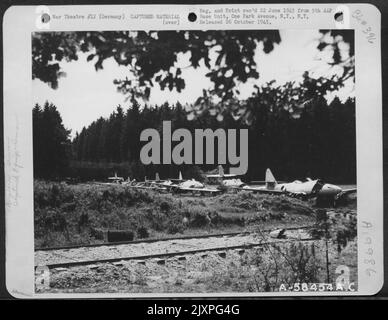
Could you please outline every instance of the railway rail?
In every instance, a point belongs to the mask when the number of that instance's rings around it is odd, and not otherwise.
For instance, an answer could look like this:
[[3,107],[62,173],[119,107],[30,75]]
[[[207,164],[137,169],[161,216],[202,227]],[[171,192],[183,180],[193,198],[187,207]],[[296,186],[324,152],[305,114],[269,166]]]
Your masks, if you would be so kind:
[[105,263],[112,263],[121,261],[138,260],[144,260],[162,258],[169,258],[177,256],[181,256],[191,255],[195,254],[208,252],[233,250],[244,249],[251,249],[255,247],[265,246],[270,244],[274,244],[290,242],[310,242],[316,240],[311,238],[307,238],[303,239],[283,240],[276,241],[272,241],[256,243],[252,243],[240,245],[223,247],[215,247],[192,250],[155,254],[133,256],[113,258],[105,259],[87,260],[75,261],[59,263],[54,263],[46,265],[49,269],[61,268],[59,267],[66,268],[80,266],[91,265]]
[[[131,260],[145,260],[178,257],[208,252],[224,252],[230,250],[242,250],[278,243],[284,243],[294,241],[314,241],[306,232],[304,237],[292,237],[292,232],[305,229],[312,226],[298,227],[285,229],[289,234],[288,239],[279,239],[269,238],[264,241],[261,239],[257,239],[256,234],[247,232],[218,234],[197,236],[179,237],[164,239],[149,239],[145,241],[134,241],[123,243],[113,243],[84,246],[69,247],[65,247],[53,249],[37,250],[35,253],[35,266],[44,265],[51,269],[63,267],[66,268],[77,266],[93,265],[103,263],[112,263]],[[264,230],[265,233],[270,230]]]

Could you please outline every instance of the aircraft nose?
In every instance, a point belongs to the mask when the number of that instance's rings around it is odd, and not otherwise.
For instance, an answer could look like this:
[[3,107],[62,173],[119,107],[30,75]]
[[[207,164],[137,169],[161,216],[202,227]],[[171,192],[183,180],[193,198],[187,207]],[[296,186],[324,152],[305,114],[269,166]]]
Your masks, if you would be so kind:
[[335,185],[329,184],[324,184],[324,186],[322,188],[320,193],[322,193],[324,195],[335,195],[341,192],[342,190],[341,188]]

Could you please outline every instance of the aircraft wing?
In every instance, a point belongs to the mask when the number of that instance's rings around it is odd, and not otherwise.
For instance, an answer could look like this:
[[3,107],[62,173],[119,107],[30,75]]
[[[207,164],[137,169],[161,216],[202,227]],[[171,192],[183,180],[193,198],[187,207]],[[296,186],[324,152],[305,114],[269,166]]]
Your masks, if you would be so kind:
[[220,178],[222,177],[218,174],[209,174],[205,176],[208,178]]
[[222,175],[218,174],[209,174],[205,176],[208,178],[227,178],[236,177],[240,175],[234,174],[226,174]]
[[302,192],[293,193],[285,191],[279,190],[273,190],[261,188],[258,188],[246,186],[244,187],[239,187],[238,189],[252,192],[264,194],[281,195],[285,195],[287,196],[305,199],[309,196]]
[[119,183],[109,182],[96,182],[93,184],[104,186],[116,186],[120,185]]
[[155,187],[139,186],[130,186],[130,188],[139,189],[151,190],[160,191],[167,191],[167,189],[165,188]]
[[217,189],[203,188],[195,188],[181,187],[176,188],[180,191],[187,192],[198,192],[209,193],[213,194],[222,192],[222,191]]
[[186,181],[188,180],[182,179],[170,179],[170,181],[176,184]]
[[251,187],[247,186],[243,187],[237,187],[238,189],[248,191],[259,193],[268,194],[285,194],[285,192],[280,190],[272,190],[260,188]]
[[174,184],[165,184],[166,181],[159,181],[157,182],[151,182],[153,186],[154,185],[164,187],[172,186]]
[[350,188],[352,189],[347,189],[343,190],[338,194],[335,196],[336,201],[337,200],[351,193],[353,193],[357,192],[357,188]]
[[[262,180],[252,180],[254,181],[249,181],[250,184],[259,184],[263,185],[268,181]],[[277,183],[288,183],[285,181],[277,180]]]
[[152,183],[146,182],[148,183],[140,182],[139,183],[127,185],[127,187],[137,189],[155,190],[160,191],[167,191],[168,189],[162,185],[160,184]]
[[341,193],[346,194],[353,193],[357,192],[357,188],[352,188],[350,189],[345,189],[344,191],[343,189]]

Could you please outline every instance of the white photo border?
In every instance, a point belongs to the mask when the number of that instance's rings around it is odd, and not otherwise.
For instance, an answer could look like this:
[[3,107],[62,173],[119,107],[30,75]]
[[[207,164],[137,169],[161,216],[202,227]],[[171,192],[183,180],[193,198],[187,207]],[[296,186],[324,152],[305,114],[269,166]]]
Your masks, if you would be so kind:
[[[349,4],[343,5],[331,3],[327,4],[278,4],[166,5],[119,5],[47,6],[11,6],[3,16],[4,106],[4,147],[6,222],[6,286],[11,295],[18,298],[51,298],[146,297],[237,297],[260,296],[303,296],[374,295],[383,287],[383,164],[381,48],[380,40],[381,16],[379,9],[370,4]],[[47,8],[51,14],[62,15],[66,13],[71,14],[105,13],[114,14],[159,13],[180,14],[179,30],[258,29],[353,29],[355,33],[355,64],[357,161],[358,275],[358,292],[297,292],[252,293],[138,294],[88,294],[43,294],[34,292],[34,238],[32,136],[32,86],[31,33],[40,31],[131,30],[175,30],[174,26],[162,25],[160,21],[116,20],[101,20],[96,22],[51,20],[48,30],[39,26],[40,16]],[[334,12],[340,8],[346,13],[344,24],[339,24],[334,20],[333,13],[316,15],[314,20],[277,21],[269,25],[210,25],[202,26],[188,21],[187,17],[190,12],[199,12],[200,8],[209,8],[213,9],[218,7],[239,8],[249,7],[312,8],[331,8]],[[371,42],[371,32],[376,36]]]

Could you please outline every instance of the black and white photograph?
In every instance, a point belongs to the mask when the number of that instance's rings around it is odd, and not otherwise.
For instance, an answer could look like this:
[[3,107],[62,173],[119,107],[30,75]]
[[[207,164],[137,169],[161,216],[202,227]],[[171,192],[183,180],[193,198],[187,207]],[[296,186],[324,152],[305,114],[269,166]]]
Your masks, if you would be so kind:
[[31,36],[32,56],[33,189],[34,211],[35,293],[247,293],[317,291],[357,292],[357,188],[355,66],[354,30],[312,29],[282,29],[278,30],[207,30],[33,32]]

